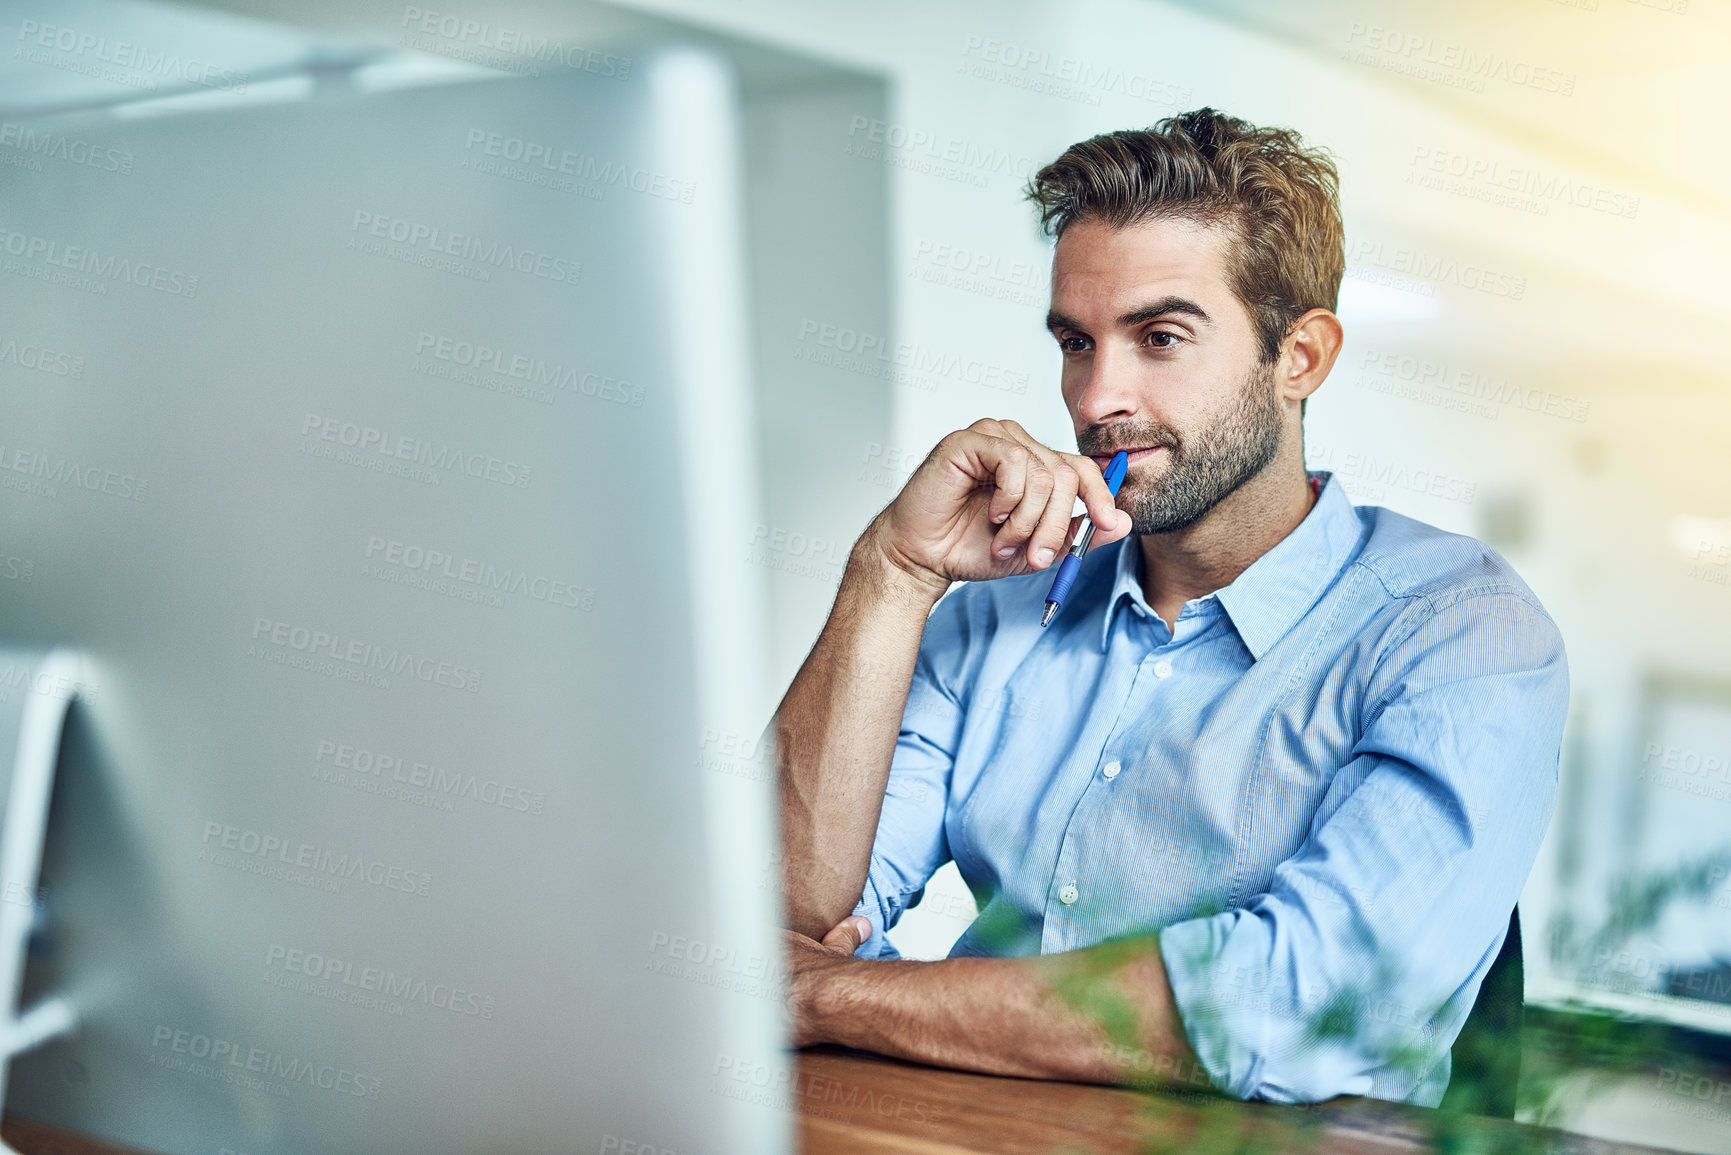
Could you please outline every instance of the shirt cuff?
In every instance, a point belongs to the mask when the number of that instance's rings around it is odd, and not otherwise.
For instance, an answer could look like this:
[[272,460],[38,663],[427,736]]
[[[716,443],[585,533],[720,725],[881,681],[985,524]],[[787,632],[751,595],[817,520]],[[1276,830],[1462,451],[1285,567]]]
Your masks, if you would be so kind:
[[1315,1102],[1345,1094],[1363,1095],[1371,1092],[1374,1081],[1351,1050],[1308,1037],[1306,1005],[1276,960],[1270,929],[1255,915],[1237,910],[1174,924],[1160,932],[1160,950],[1185,1033],[1202,1066],[1218,1089],[1236,1098],[1288,1103]]
[[891,913],[879,892],[874,881],[868,877],[862,898],[851,913],[868,918],[872,926],[872,935],[855,951],[855,957],[863,959],[900,959],[899,951],[887,939],[885,932],[891,921]]

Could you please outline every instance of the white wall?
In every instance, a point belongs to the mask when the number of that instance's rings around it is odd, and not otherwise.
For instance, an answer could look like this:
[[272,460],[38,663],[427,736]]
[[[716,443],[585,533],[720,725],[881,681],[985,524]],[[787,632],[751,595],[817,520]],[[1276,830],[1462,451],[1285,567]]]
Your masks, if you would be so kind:
[[[1722,85],[1705,70],[1666,71],[1665,59],[1701,60],[1701,38],[1723,37],[1724,10],[1602,0],[1598,5],[1450,6],[1315,3],[1282,7],[1283,28],[1226,23],[1173,4],[1128,0],[1067,4],[968,2],[856,6],[756,0],[664,0],[632,7],[842,60],[885,75],[893,100],[884,124],[838,108],[820,147],[848,153],[863,175],[888,170],[895,210],[891,248],[896,332],[918,362],[961,365],[955,373],[914,372],[896,391],[893,450],[913,462],[944,433],[984,415],[1014,417],[1054,445],[1074,444],[1056,388],[1057,358],[1041,327],[1048,253],[1017,190],[1030,171],[1082,137],[1208,104],[1259,122],[1286,123],[1339,154],[1351,269],[1341,298],[1349,345],[1306,420],[1313,466],[1333,467],[1356,496],[1503,546],[1561,623],[1571,651],[1578,756],[1565,768],[1565,790],[1576,790],[1583,900],[1627,862],[1620,821],[1637,789],[1636,687],[1648,669],[1724,675],[1731,664],[1731,589],[1723,550],[1694,559],[1675,543],[1677,515],[1731,519],[1731,478],[1718,448],[1731,408],[1717,343],[1731,290],[1715,273],[1729,252],[1723,157],[1689,140],[1708,107],[1723,107]],[[1489,80],[1443,65],[1416,79],[1395,31],[1501,58]],[[948,945],[968,913],[952,884],[941,904],[959,917],[910,918],[904,943],[924,952]],[[1548,849],[1526,896],[1531,942],[1541,943],[1555,888]],[[1442,475],[1471,500],[1448,500],[1389,481],[1391,473]],[[1402,357],[1441,366],[1450,388],[1403,379]],[[1026,388],[1018,393],[965,380],[971,363]],[[1704,798],[1700,820],[1731,829],[1731,803]],[[1037,90],[1041,69],[1080,78],[1058,91]],[[808,532],[848,534],[851,512]],[[1519,85],[1539,67],[1567,80]],[[1542,985],[1546,955],[1534,948],[1528,961]],[[821,617],[802,605],[808,633]],[[1035,51],[1045,63],[1012,67]]]

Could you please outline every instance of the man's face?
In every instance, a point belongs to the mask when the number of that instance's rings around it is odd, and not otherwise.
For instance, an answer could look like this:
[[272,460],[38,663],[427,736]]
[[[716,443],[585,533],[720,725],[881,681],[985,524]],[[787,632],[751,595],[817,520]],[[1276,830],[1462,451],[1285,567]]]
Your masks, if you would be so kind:
[[1269,463],[1279,450],[1284,420],[1271,365],[1261,365],[1250,317],[1228,287],[1226,261],[1229,237],[1225,229],[1172,218],[1118,229],[1087,219],[1067,227],[1055,250],[1050,328],[1063,353],[1062,392],[1076,428],[1079,450],[1105,466],[1118,449],[1132,450],[1118,505],[1131,514],[1137,534],[1168,532],[1190,526]]

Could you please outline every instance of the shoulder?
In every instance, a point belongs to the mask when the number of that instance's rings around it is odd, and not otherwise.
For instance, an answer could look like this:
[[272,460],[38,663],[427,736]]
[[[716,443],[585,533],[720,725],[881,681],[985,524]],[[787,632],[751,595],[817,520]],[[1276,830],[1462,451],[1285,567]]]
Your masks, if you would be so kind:
[[1406,642],[1429,648],[1448,639],[1469,640],[1494,636],[1501,648],[1518,648],[1533,656],[1549,653],[1561,660],[1563,648],[1560,630],[1535,593],[1500,552],[1470,536],[1449,532],[1382,507],[1362,506],[1356,510],[1368,533],[1353,565],[1373,576],[1392,603],[1392,619],[1382,641],[1384,654]]
[[1440,606],[1481,595],[1507,596],[1527,604],[1538,614],[1548,617],[1538,598],[1501,553],[1474,538],[1444,530],[1379,506],[1355,507],[1368,532],[1354,564],[1371,573],[1391,598]]

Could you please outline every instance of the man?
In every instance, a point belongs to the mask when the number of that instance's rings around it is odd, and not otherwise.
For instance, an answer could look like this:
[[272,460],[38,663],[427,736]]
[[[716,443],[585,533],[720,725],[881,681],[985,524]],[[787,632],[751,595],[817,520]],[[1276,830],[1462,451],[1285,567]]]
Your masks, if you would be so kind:
[[[853,547],[831,616],[776,714],[795,1042],[835,1042],[936,1065],[1023,1076],[1106,1082],[1201,1072],[1228,1095],[1292,1102],[1359,1093],[1435,1106],[1449,1082],[1449,1049],[1500,946],[1551,814],[1568,681],[1560,634],[1529,589],[1491,549],[1377,507],[1354,507],[1335,480],[1303,468],[1301,415],[1342,348],[1336,301],[1344,260],[1335,168],[1288,130],[1260,129],[1206,109],[1075,145],[1035,176],[1029,190],[1056,241],[1049,327],[1063,354],[1062,389],[1081,453],[1056,452],[1011,421],[984,420],[944,438]],[[882,935],[952,857],[982,909],[945,961],[900,961]],[[1099,530],[1071,594],[1049,629],[1040,625],[1051,565],[1066,547],[1078,495]],[[1132,451],[1115,507],[1101,470],[1117,449]]]

